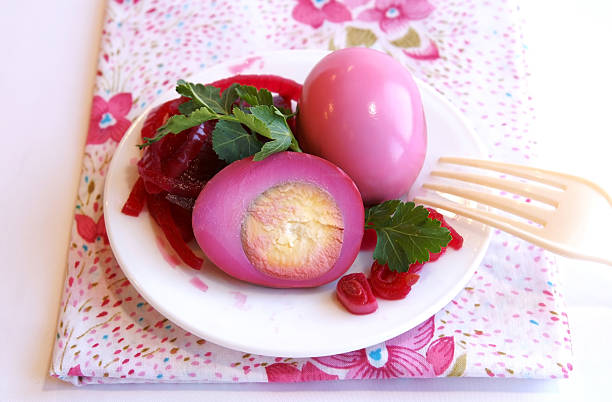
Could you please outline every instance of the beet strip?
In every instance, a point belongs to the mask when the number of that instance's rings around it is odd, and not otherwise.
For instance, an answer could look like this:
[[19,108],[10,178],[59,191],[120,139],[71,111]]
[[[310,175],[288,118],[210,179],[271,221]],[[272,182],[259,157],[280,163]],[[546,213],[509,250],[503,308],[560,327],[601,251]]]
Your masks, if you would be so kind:
[[167,192],[173,194],[186,197],[196,198],[199,194],[204,184],[204,183],[193,182],[181,179],[182,178],[172,178],[164,175],[151,169],[139,168],[139,173],[146,183],[150,183]]
[[124,204],[122,208],[121,212],[127,215],[137,217],[143,209],[146,198],[146,192],[143,179],[139,177],[132,188],[128,198]]
[[212,83],[210,85],[220,88],[221,92],[234,83],[245,85],[253,86],[259,89],[264,88],[269,90],[270,92],[277,93],[286,98],[296,101],[298,101],[300,97],[302,89],[302,85],[292,80],[278,76],[272,75],[237,75],[235,76],[219,80]]
[[197,257],[185,242],[182,236],[181,231],[175,222],[172,216],[169,203],[162,196],[147,194],[147,204],[149,211],[162,230],[166,238],[171,246],[185,264],[193,268],[199,270],[203,262],[201,258]]

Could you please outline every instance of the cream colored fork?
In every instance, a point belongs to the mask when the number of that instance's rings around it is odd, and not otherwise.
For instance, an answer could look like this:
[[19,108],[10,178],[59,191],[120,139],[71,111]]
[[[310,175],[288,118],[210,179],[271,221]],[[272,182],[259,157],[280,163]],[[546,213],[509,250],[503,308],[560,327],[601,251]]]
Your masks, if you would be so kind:
[[[518,165],[490,161],[451,157],[439,158],[439,163],[473,167],[495,171],[530,180],[530,183],[508,178],[500,178],[470,172],[454,170],[433,170],[430,175],[444,179],[423,184],[423,187],[434,191],[414,198],[416,203],[424,204],[460,215],[499,229],[563,256],[593,261],[612,265],[612,198],[598,185],[582,178],[566,174]],[[447,184],[450,180],[472,183],[520,195],[543,204],[520,201],[488,191],[479,190],[474,187]],[[449,200],[457,197],[472,201],[523,218],[524,221],[488,209],[477,208],[461,203]]]

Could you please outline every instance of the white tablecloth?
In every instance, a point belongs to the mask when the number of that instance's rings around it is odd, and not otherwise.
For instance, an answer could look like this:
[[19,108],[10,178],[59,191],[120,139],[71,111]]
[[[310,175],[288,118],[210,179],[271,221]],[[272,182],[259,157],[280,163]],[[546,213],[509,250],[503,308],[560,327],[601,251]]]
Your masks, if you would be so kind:
[[[297,400],[460,400],[481,401],[528,400],[608,400],[604,393],[611,372],[606,363],[612,359],[612,348],[607,340],[612,328],[612,270],[608,267],[560,259],[574,348],[574,370],[569,380],[534,381],[530,380],[452,379],[342,382],[298,384],[208,385],[138,385],[77,388],[48,377],[47,373],[65,268],[66,251],[83,146],[87,129],[92,86],[96,65],[97,47],[104,7],[103,1],[64,0],[55,2],[26,1],[4,4],[0,19],[0,103],[3,145],[6,152],[0,159],[0,215],[4,230],[0,232],[0,247],[5,277],[0,284],[0,308],[3,325],[0,337],[4,350],[0,373],[0,399],[19,400],[149,400],[158,399],[189,400],[261,400],[272,401]],[[577,1],[542,0],[537,2],[522,1],[532,78],[530,85],[536,100],[538,119],[536,127],[544,138],[540,165],[581,175],[596,181],[612,192],[611,162],[607,154],[611,129],[608,120],[612,107],[608,95],[612,89],[612,62],[607,42],[612,35],[609,19],[612,15],[612,5],[597,0]]]

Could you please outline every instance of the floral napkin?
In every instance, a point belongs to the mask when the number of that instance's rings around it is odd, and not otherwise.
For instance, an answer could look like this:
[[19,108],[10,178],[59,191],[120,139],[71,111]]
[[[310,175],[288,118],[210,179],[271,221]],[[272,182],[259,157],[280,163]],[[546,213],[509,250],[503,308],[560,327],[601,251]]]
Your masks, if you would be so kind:
[[554,378],[567,377],[572,368],[569,329],[554,259],[542,250],[501,232],[495,232],[490,248],[472,280],[456,298],[433,317],[403,335],[368,348],[334,356],[295,359],[254,355],[230,350],[191,335],[152,309],[127,281],[108,246],[102,212],[103,182],[113,151],[129,125],[157,96],[173,87],[176,80],[228,59],[243,57],[247,65],[249,55],[271,50],[311,48],[334,49],[351,46],[368,46],[391,54],[420,78],[452,102],[471,121],[494,159],[532,164],[537,142],[529,128],[533,120],[532,102],[525,89],[526,68],[524,50],[516,4],[512,0],[490,1],[468,0],[313,0],[227,1],[113,0],[108,3],[104,24],[95,91],[69,250],[68,266],[50,374],[74,384],[136,382],[250,382],[299,381],[404,377],[465,376]]

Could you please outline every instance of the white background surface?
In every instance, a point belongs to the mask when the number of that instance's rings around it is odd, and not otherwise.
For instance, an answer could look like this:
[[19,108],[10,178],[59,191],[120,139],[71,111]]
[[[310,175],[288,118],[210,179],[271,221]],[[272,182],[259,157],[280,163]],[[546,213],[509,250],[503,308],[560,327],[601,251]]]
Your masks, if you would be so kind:
[[[612,322],[612,268],[604,266],[560,259],[574,347],[574,370],[569,380],[541,381],[530,380],[450,379],[341,382],[296,384],[94,386],[78,389],[51,378],[47,374],[65,268],[68,241],[82,153],[85,140],[104,4],[102,0],[25,1],[3,2],[0,17],[0,130],[0,252],[3,276],[0,287],[0,400],[166,400],[317,401],[321,400],[354,401],[360,400],[487,401],[609,400]],[[530,82],[539,118],[535,127],[543,144],[539,166],[568,172],[590,178],[612,192],[611,122],[612,60],[609,43],[612,38],[612,2],[600,0],[521,0],[532,75]]]

